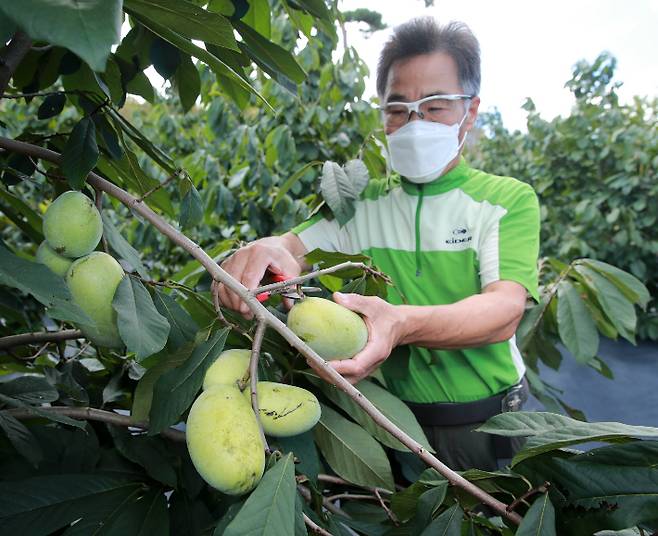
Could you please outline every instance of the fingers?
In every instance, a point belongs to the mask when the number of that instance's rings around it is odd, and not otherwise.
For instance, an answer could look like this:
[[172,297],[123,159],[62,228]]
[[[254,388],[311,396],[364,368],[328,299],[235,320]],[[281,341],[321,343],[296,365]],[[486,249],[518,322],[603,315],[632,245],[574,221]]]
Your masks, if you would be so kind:
[[377,299],[371,296],[364,296],[357,294],[346,294],[338,292],[333,292],[333,298],[335,302],[351,310],[365,314],[371,309],[371,301]]

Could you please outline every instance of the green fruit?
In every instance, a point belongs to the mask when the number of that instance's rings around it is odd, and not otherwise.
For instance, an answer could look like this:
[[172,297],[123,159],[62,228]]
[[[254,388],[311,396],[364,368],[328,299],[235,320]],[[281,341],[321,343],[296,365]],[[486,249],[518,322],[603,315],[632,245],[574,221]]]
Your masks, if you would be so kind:
[[112,306],[113,297],[118,286],[124,275],[124,271],[116,260],[111,256],[102,252],[94,252],[73,262],[66,275],[66,281],[76,304],[94,321],[95,325],[86,325],[82,324],[78,326],[89,340],[100,346],[119,348],[123,346],[116,324],[116,313]]
[[51,271],[60,276],[64,277],[73,261],[69,258],[59,255],[50,247],[46,241],[43,241],[37,250],[36,255],[36,261],[47,266]]
[[246,493],[257,485],[263,474],[265,462],[264,447],[255,415],[246,399],[237,387],[229,385],[215,385],[204,391],[196,400],[190,410],[187,422],[186,437],[189,453],[193,463],[199,474],[208,484],[224,493],[238,495]]
[[324,359],[329,360],[351,358],[364,348],[368,339],[368,331],[365,323],[361,317],[354,312],[336,303],[326,299],[314,297],[308,297],[293,306],[288,315],[287,325],[297,336],[303,340]]
[[233,349],[222,352],[220,355],[208,369],[205,375],[203,385],[204,390],[214,385],[229,384],[233,385],[244,376],[248,368],[251,354],[251,350],[243,349]]
[[[266,434],[275,437],[284,437],[298,435],[311,429],[319,421],[321,414],[320,404],[314,394],[300,387],[273,382],[262,381],[257,383],[257,390],[260,420]],[[249,389],[243,391],[250,397]]]
[[95,205],[89,198],[79,191],[67,191],[61,195],[48,207],[43,218],[43,232],[47,242],[56,253],[71,258],[77,258],[88,254],[94,250],[101,239],[103,227],[101,216]]

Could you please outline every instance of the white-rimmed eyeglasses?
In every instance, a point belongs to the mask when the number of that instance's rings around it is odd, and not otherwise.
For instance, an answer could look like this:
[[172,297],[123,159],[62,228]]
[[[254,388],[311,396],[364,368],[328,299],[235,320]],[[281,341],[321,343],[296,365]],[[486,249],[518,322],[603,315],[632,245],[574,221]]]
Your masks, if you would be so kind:
[[389,102],[380,107],[384,115],[385,123],[390,126],[401,126],[407,123],[410,117],[412,112],[416,112],[420,119],[438,122],[445,118],[447,114],[455,109],[459,100],[471,100],[473,95],[453,94],[448,94],[444,95],[433,95],[411,102]]

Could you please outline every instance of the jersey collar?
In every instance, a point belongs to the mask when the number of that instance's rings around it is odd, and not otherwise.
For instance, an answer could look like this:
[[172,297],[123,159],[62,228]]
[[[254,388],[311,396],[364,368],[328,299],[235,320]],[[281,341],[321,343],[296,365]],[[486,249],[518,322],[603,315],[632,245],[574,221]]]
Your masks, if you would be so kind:
[[468,179],[470,168],[462,155],[458,164],[447,173],[441,176],[433,181],[420,185],[411,182],[401,177],[401,186],[406,193],[410,195],[418,195],[421,188],[424,195],[435,195],[444,193],[461,185]]

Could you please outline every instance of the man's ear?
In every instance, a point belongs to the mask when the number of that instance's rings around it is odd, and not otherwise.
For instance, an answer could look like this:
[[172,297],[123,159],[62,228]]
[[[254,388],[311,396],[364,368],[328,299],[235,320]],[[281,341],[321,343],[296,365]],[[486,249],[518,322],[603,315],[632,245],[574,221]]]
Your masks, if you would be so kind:
[[478,115],[478,111],[480,102],[480,96],[475,96],[470,102],[467,118],[464,122],[464,127],[465,131],[470,131],[474,126]]

